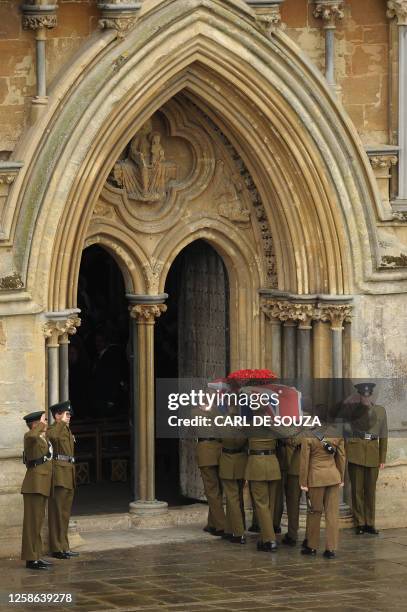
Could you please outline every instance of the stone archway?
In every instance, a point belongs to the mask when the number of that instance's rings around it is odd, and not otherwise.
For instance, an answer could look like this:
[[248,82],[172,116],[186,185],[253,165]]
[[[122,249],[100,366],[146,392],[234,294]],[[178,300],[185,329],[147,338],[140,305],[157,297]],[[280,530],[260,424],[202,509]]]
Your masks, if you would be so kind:
[[[59,337],[73,326],[80,255],[84,246],[99,242],[111,251],[121,266],[137,324],[140,353],[149,356],[138,366],[145,437],[140,441],[140,480],[143,499],[154,500],[153,464],[151,461],[154,446],[151,395],[154,374],[150,363],[154,321],[165,310],[163,292],[168,267],[185,244],[202,237],[215,247],[223,258],[228,271],[234,312],[231,313],[231,367],[272,365],[274,369],[292,368],[295,361],[296,342],[303,356],[302,366],[310,362],[311,333],[313,337],[314,372],[338,374],[342,365],[342,324],[349,312],[346,296],[356,288],[375,286],[379,291],[381,279],[376,275],[376,243],[372,212],[377,208],[378,195],[367,159],[352,125],[333,98],[323,79],[281,30],[269,37],[260,27],[252,10],[241,0],[167,0],[166,2],[144,1],[137,26],[123,40],[109,32],[97,36],[50,93],[50,107],[30,134],[29,146],[24,141],[14,154],[26,162],[15,183],[5,212],[5,233],[19,246],[11,256],[26,291],[25,299],[50,311],[53,358],[58,357]],[[162,139],[186,139],[191,114],[201,136],[188,144],[197,162],[194,183],[197,203],[207,185],[226,171],[226,199],[214,206],[214,199],[198,204],[192,214],[188,202],[182,198],[183,186],[163,183],[168,197],[164,204],[154,197],[161,192],[148,184],[141,203],[135,209],[123,194],[126,181],[109,178],[120,155],[129,158],[126,148],[135,138],[140,140],[148,121],[160,112],[164,122],[156,128]],[[220,212],[233,210],[233,201],[249,211],[249,221]],[[211,134],[208,147],[217,146],[221,156],[206,156],[200,152]],[[71,321],[70,327],[61,327],[60,319]],[[135,192],[140,202],[140,177]]]

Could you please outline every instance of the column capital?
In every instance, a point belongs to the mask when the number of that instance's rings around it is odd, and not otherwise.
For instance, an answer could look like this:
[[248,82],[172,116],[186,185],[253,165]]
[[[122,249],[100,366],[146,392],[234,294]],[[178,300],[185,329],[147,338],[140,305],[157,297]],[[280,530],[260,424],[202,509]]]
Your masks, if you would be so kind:
[[341,20],[344,16],[343,3],[342,1],[334,0],[315,0],[315,7],[313,13],[314,17],[318,19],[322,19],[324,29],[335,29],[337,20]]
[[391,167],[396,165],[398,161],[397,155],[391,154],[382,154],[376,155],[369,156],[369,160],[373,169],[381,169],[379,170],[385,169],[389,170]]
[[136,320],[140,324],[154,324],[156,318],[160,318],[161,314],[165,313],[167,309],[166,305],[162,303],[158,304],[137,304],[129,306],[130,316]]
[[97,2],[97,6],[101,12],[101,18],[99,21],[99,25],[101,29],[113,29],[117,31],[118,38],[122,38],[126,36],[128,32],[133,29],[137,21],[139,12],[142,6],[142,2],[138,0],[112,0],[107,2],[99,1]]
[[57,347],[61,341],[67,344],[68,340],[68,336],[76,334],[77,330],[81,323],[81,320],[78,315],[80,309],[75,309],[71,311],[48,312],[46,315],[47,320],[43,325],[43,332],[49,347]]
[[21,9],[23,16],[22,21],[23,29],[30,30],[51,29],[57,26],[57,10],[58,6],[51,1],[47,4],[43,4],[36,0],[34,0],[30,3],[22,4]]
[[281,19],[280,6],[284,0],[246,0],[248,5],[253,8],[258,24],[267,36],[270,36],[281,24]]
[[407,26],[407,0],[387,0],[387,17],[390,19],[395,19],[398,26]]
[[318,303],[315,314],[315,318],[324,322],[330,322],[332,330],[343,330],[343,322],[350,322],[352,314],[352,304]]

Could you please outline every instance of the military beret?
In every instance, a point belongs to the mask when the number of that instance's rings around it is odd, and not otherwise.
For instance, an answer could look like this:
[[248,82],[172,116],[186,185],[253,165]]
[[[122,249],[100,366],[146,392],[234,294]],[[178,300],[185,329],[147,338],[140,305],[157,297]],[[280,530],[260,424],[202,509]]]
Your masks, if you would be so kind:
[[69,401],[60,402],[51,406],[50,410],[53,416],[56,414],[62,413],[67,411],[68,413],[69,411],[72,416],[73,414],[73,409],[72,409],[70,401],[68,400]]
[[23,417],[27,424],[33,422],[40,420],[42,416],[44,413],[44,411],[38,411],[30,413]]
[[360,395],[367,396],[372,395],[373,391],[373,390],[376,385],[375,383],[359,383],[355,385],[354,386]]

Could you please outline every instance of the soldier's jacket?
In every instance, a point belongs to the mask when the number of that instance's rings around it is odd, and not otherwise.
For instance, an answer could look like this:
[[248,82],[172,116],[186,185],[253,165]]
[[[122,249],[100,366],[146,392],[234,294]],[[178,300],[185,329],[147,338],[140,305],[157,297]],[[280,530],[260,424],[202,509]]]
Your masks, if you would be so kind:
[[[53,445],[54,457],[59,454],[69,456],[74,456],[74,437],[69,427],[63,422],[54,422],[48,429],[47,435]],[[69,462],[55,459],[52,461],[53,467],[53,486],[60,486],[69,489],[75,488],[75,465]]]
[[[43,464],[28,468],[22,485],[21,494],[35,493],[48,497],[50,495],[52,478],[52,461],[47,461]],[[49,452],[49,448],[42,426],[38,425],[28,431],[24,437],[24,452],[26,461],[30,461],[35,460],[47,455]]]
[[276,452],[278,461],[279,461],[281,471],[287,471],[289,466],[289,462],[287,456],[287,440],[286,438],[282,438],[277,440]]
[[[377,467],[386,461],[387,447],[387,436],[388,436],[386,412],[383,406],[374,405],[371,410],[362,409],[358,406],[353,406],[353,415],[351,414],[349,419],[350,431],[349,436],[346,440],[346,450],[349,463],[355,464],[367,467]],[[362,439],[364,433],[372,434],[378,438],[374,440]]]
[[243,437],[230,437],[222,439],[222,448],[237,450],[241,450],[242,452],[230,454],[222,451],[219,463],[219,475],[221,479],[232,479],[241,480],[245,478],[245,472],[247,461],[247,438]]
[[[269,455],[249,455],[245,475],[246,480],[265,481],[280,480],[281,476],[280,465],[276,453]],[[249,450],[272,450],[276,451],[277,441],[273,438],[257,438],[251,437],[249,440]]]
[[222,444],[220,440],[208,440],[200,441],[198,440],[196,448],[196,458],[198,467],[207,467],[220,465],[219,464],[222,448]]
[[300,472],[301,441],[302,438],[300,436],[296,437],[286,438],[286,446],[287,468],[287,474],[294,476],[299,476]]
[[[304,437],[301,442],[300,465],[300,471],[299,480],[300,486],[309,487],[317,487],[337,485],[343,482],[344,478],[346,459],[345,460],[344,440],[340,438],[327,437],[321,442],[317,437],[308,435],[310,437]],[[328,442],[337,448],[336,454],[330,454],[324,448],[323,441]]]

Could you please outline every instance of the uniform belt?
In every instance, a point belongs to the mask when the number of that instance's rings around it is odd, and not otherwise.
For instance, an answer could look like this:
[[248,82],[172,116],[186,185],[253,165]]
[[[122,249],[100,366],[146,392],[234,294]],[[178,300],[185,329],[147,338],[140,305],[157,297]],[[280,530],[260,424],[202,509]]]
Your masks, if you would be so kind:
[[27,468],[29,468],[44,464],[52,458],[51,456],[44,456],[42,457],[37,459],[31,460],[23,460]]
[[356,432],[356,435],[360,438],[366,440],[377,440],[378,438],[378,436],[374,434],[367,432]]
[[255,450],[251,449],[253,450],[249,450],[249,455],[267,456],[276,454],[276,452],[277,451],[268,449],[269,450]]
[[222,451],[223,453],[230,454],[234,454],[245,453],[245,449],[232,449],[224,448],[223,446]]
[[71,463],[75,463],[75,458],[72,456],[58,454],[53,457],[57,460],[68,462]]
[[198,438],[198,442],[211,441],[215,441],[219,440],[217,438],[213,438],[209,437],[210,438]]

